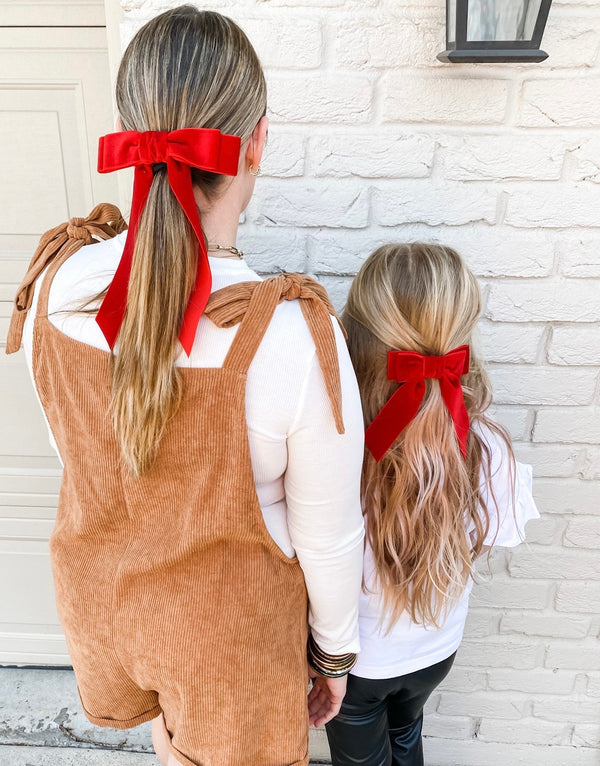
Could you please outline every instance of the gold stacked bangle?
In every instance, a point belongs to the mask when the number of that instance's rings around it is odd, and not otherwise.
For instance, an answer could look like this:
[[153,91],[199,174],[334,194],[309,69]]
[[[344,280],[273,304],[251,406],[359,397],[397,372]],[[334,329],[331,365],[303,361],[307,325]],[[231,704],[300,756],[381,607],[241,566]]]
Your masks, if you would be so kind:
[[348,673],[357,661],[357,656],[354,652],[341,655],[334,655],[328,654],[319,648],[312,636],[309,633],[308,644],[308,661],[312,668],[320,675],[333,678],[344,676]]

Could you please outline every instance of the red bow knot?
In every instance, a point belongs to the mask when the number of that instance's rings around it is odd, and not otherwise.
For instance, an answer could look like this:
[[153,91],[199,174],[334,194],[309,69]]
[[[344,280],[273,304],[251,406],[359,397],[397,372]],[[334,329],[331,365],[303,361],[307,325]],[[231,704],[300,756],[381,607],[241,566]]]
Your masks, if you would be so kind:
[[423,378],[430,378],[441,379],[448,369],[447,360],[434,356],[432,357],[425,357],[423,365]]
[[428,356],[410,351],[388,351],[388,379],[403,383],[393,394],[366,430],[366,444],[378,463],[419,410],[425,391],[425,379],[432,378],[439,380],[442,397],[451,415],[463,457],[466,457],[466,447],[469,428],[469,419],[464,400],[460,378],[469,371],[469,346],[463,345],[442,356]]
[[138,146],[139,160],[142,164],[147,165],[160,162],[167,162],[169,147],[168,136],[168,132],[164,131],[148,131],[139,134],[139,141]]
[[192,188],[191,167],[232,176],[237,175],[241,139],[237,136],[227,135],[212,129],[188,128],[174,131],[125,131],[101,137],[99,143],[98,172],[105,173],[128,167],[135,167],[134,188],[129,229],[122,257],[96,319],[110,347],[114,346],[125,314],[132,259],[139,218],[145,206],[153,178],[152,165],[166,162],[169,184],[194,230],[199,243],[199,252],[197,274],[180,330],[179,338],[187,355],[191,353],[197,326],[210,295],[212,282],[205,240]]

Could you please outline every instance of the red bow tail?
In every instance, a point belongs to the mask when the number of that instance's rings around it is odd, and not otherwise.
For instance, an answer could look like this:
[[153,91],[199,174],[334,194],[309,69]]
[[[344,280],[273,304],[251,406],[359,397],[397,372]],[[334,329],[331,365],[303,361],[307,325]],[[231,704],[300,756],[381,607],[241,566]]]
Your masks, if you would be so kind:
[[123,253],[105,297],[96,315],[96,321],[103,333],[111,349],[113,348],[124,318],[127,304],[128,288],[132,264],[133,254],[139,218],[147,200],[153,176],[151,168],[139,166],[135,168],[134,183],[130,221]]
[[183,319],[179,337],[181,344],[189,357],[195,337],[196,329],[208,301],[211,292],[212,280],[205,240],[198,211],[193,193],[190,168],[177,161],[168,161],[168,176],[170,185],[173,191],[193,228],[199,243],[199,248],[196,278]]
[[417,413],[425,393],[425,385],[423,379],[405,383],[392,395],[365,431],[365,443],[378,463]]
[[469,418],[464,399],[460,378],[449,375],[440,379],[440,386],[443,399],[452,418],[462,455],[466,459],[467,441],[470,425]]

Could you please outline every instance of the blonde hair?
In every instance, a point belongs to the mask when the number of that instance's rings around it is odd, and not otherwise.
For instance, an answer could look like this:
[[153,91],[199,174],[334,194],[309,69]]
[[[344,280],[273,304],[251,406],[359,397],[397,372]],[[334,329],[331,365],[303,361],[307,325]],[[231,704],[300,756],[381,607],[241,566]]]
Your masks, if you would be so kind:
[[[198,244],[189,222],[169,186],[165,168],[156,169],[144,211],[139,220],[129,286],[127,309],[118,338],[118,352],[112,359],[112,408],[115,428],[125,462],[136,476],[145,472],[151,465],[167,422],[177,410],[183,393],[180,373],[174,364],[180,327],[196,275]],[[140,29],[127,47],[120,65],[116,87],[117,106],[122,130],[167,131],[192,127],[212,128],[247,139],[266,111],[266,85],[260,62],[247,37],[233,21],[215,12],[201,12],[187,4],[157,16]],[[220,193],[223,176],[192,168],[192,181],[210,202]]]
[[[424,399],[417,414],[378,464],[366,450],[362,476],[362,495],[367,531],[390,628],[406,609],[414,622],[437,626],[443,621],[445,609],[460,597],[490,527],[490,515],[480,492],[481,471],[490,480],[490,450],[474,428],[469,431],[466,460],[461,454],[452,419],[442,399],[438,380],[426,379]],[[471,424],[483,423],[505,442],[511,459],[513,454],[507,434],[484,414],[491,401],[491,385],[471,342],[481,306],[480,289],[473,274],[454,250],[440,246],[417,243],[382,246],[367,259],[351,286],[343,319],[347,330],[349,347],[359,384],[366,424],[370,423],[399,385],[387,379],[387,352],[391,349],[416,351],[426,355],[442,355],[463,344],[471,346],[470,372],[462,378],[463,392]],[[474,531],[468,536],[466,530],[471,523]]]

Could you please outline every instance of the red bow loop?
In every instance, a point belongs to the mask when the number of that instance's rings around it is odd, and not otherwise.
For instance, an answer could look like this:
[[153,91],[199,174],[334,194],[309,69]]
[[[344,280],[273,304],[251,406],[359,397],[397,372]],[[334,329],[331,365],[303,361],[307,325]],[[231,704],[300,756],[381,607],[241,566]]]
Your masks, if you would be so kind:
[[428,356],[410,351],[388,351],[388,379],[402,383],[386,403],[366,430],[365,438],[367,446],[378,463],[417,413],[425,394],[425,378],[439,379],[442,398],[452,418],[462,454],[466,458],[466,448],[469,429],[469,419],[464,400],[460,377],[469,371],[469,346],[463,345],[442,356]]
[[199,243],[199,254],[196,278],[180,330],[180,340],[187,355],[191,352],[197,326],[211,292],[211,276],[203,230],[194,197],[191,176],[191,167],[232,176],[237,175],[241,139],[237,136],[222,134],[219,130],[194,128],[172,131],[125,131],[101,137],[99,143],[98,172],[105,173],[128,167],[135,167],[134,185],[130,223],[122,257],[106,296],[95,318],[112,349],[116,341],[126,309],[129,281],[138,220],[145,206],[153,179],[152,164],[166,162],[169,182],[174,194],[193,228]]
[[423,356],[415,352],[409,351],[390,351],[387,358],[388,362],[388,379],[401,383],[409,381],[424,378],[424,373]]

